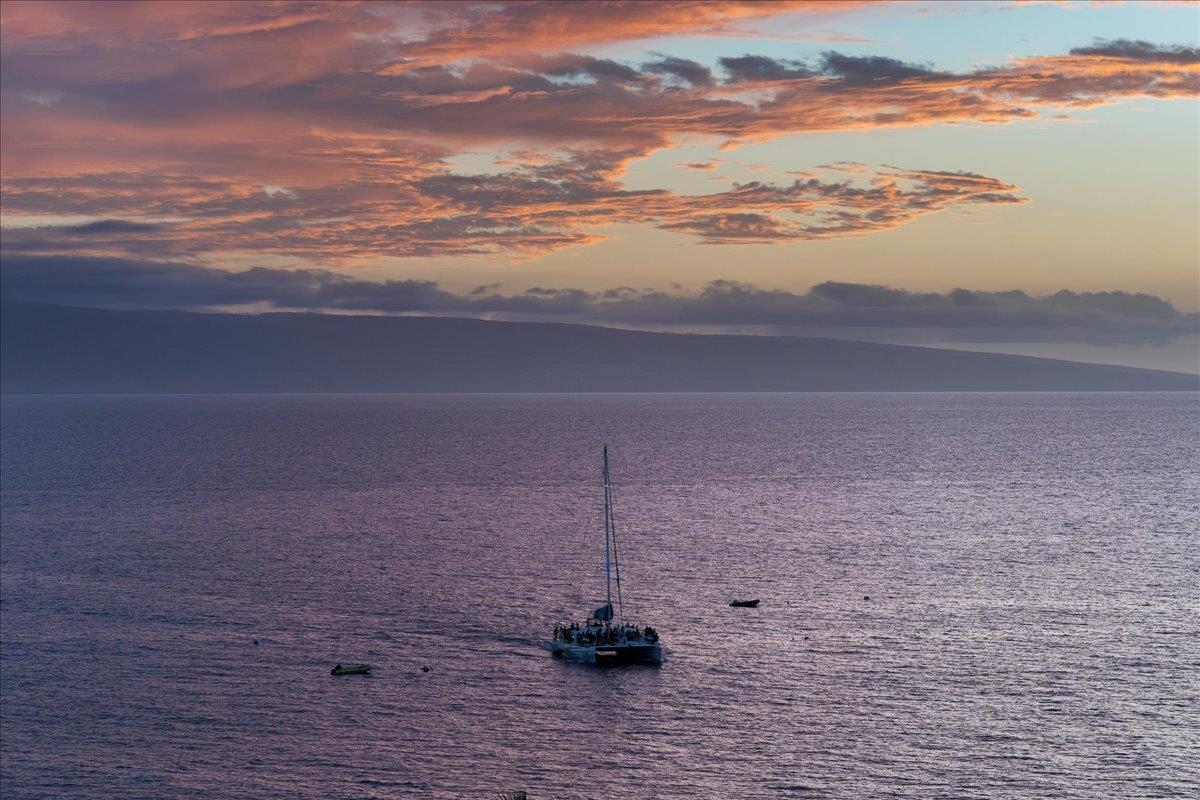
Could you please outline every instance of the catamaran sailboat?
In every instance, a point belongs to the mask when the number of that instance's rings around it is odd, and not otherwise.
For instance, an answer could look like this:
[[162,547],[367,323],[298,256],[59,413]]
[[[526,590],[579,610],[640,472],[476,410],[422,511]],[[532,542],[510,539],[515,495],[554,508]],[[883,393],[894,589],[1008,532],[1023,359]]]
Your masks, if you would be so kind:
[[[618,664],[662,664],[662,650],[657,632],[650,626],[641,627],[625,621],[623,616],[619,562],[613,513],[607,447],[603,448],[603,478],[605,525],[605,556],[606,604],[595,610],[587,621],[581,625],[576,623],[556,626],[550,648],[555,655],[577,662],[601,665]],[[612,598],[612,589],[614,576],[617,593],[616,620]]]

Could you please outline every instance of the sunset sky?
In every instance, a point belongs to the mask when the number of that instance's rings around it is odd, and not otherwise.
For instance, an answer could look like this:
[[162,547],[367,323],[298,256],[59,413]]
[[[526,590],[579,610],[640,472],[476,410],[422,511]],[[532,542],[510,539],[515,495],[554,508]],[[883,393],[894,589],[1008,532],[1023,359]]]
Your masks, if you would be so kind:
[[412,313],[597,323],[650,329],[799,334],[951,346],[1197,371],[1200,269],[1200,5],[1196,3],[800,2],[512,3],[19,3],[2,5],[3,290],[5,299],[111,307]]

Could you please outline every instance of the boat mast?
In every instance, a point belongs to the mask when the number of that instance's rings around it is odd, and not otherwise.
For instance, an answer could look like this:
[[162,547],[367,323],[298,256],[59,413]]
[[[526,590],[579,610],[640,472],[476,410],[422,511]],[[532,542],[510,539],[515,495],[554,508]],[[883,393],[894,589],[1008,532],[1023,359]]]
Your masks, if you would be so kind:
[[605,553],[606,597],[607,606],[611,609],[611,569],[610,546],[611,512],[609,474],[607,445],[603,445],[603,469],[602,473],[604,494]]
[[[623,625],[623,601],[621,589],[621,582],[618,551],[615,528],[615,516],[613,511],[611,486],[607,455],[607,447],[604,446],[604,473],[606,516],[606,573],[607,566],[608,538],[611,536],[612,561],[615,572],[615,579],[617,591],[617,609],[619,622]],[[611,603],[611,589],[609,595],[609,603]]]

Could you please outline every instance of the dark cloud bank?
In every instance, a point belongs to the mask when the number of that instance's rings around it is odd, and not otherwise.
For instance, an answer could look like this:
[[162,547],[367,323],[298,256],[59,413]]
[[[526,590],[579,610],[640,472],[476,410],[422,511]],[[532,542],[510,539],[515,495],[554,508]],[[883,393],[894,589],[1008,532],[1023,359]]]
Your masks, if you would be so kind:
[[277,309],[415,314],[603,324],[654,329],[743,330],[871,338],[889,334],[900,340],[979,342],[1070,342],[1103,345],[1157,345],[1197,336],[1200,314],[1179,312],[1170,302],[1145,293],[1060,291],[1046,296],[1033,296],[1021,291],[987,292],[956,289],[947,293],[914,292],[878,285],[825,281],[804,293],[762,288],[734,281],[712,281],[700,293],[668,292],[625,287],[596,292],[565,288],[537,288],[506,294],[496,284],[459,295],[431,281],[411,280],[369,281],[326,270],[254,268],[236,273],[199,265],[120,259],[22,255],[5,257],[0,275],[3,301],[130,309],[202,309],[252,307]]

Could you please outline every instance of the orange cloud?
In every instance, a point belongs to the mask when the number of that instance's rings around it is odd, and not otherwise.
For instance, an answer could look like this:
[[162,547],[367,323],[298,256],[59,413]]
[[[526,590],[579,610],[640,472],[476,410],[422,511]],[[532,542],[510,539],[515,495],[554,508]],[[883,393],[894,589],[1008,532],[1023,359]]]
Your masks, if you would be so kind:
[[[1017,187],[983,175],[883,168],[830,180],[811,178],[780,185],[752,181],[712,195],[683,195],[666,190],[630,191],[609,176],[621,170],[621,155],[591,151],[557,162],[490,175],[461,175],[437,169],[403,185],[375,184],[288,186],[226,181],[189,181],[176,174],[112,173],[50,185],[40,180],[10,181],[8,195],[17,205],[38,213],[109,217],[95,224],[11,229],[5,239],[9,251],[105,254],[202,255],[218,241],[224,250],[254,250],[331,261],[380,255],[411,256],[548,251],[595,241],[597,227],[615,222],[644,224],[695,236],[708,244],[769,243],[858,235],[893,228],[954,206],[1022,203]],[[138,224],[135,219],[165,219],[161,224]]]
[[[67,226],[5,230],[5,248],[29,252],[144,253],[211,255],[237,251],[322,260],[507,252],[539,253],[596,241],[600,227],[615,222],[643,224],[697,237],[705,243],[776,242],[855,235],[887,229],[954,206],[1022,203],[1017,187],[986,175],[845,167],[835,180],[806,177],[785,186],[754,182],[705,196],[627,189],[620,180],[631,162],[683,141],[747,142],[800,133],[964,122],[1003,123],[1136,97],[1174,98],[1200,96],[1200,56],[1195,49],[1118,40],[963,74],[888,59],[827,53],[815,64],[749,55],[721,59],[715,67],[662,54],[640,65],[572,53],[540,54],[583,43],[713,30],[787,11],[823,12],[844,7],[830,3],[680,2],[613,6],[599,3],[427,4],[224,3],[153,6],[5,3],[1,71],[5,215],[80,215],[111,223],[80,231]],[[495,147],[513,154],[500,174],[471,175],[451,169],[451,159],[467,150]]]
[[383,71],[404,72],[416,67],[431,66],[467,59],[493,59],[530,53],[551,52],[586,45],[687,34],[721,34],[738,33],[734,25],[791,12],[813,13],[848,12],[867,3],[856,0],[727,0],[718,3],[707,0],[660,0],[653,2],[622,0],[615,2],[572,2],[565,0],[541,0],[474,7],[435,4],[432,15],[445,14],[440,26],[426,36],[405,43],[399,48],[400,58]]

